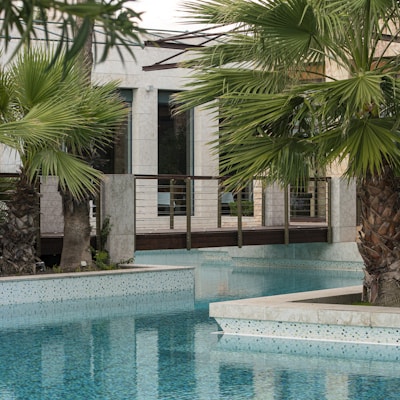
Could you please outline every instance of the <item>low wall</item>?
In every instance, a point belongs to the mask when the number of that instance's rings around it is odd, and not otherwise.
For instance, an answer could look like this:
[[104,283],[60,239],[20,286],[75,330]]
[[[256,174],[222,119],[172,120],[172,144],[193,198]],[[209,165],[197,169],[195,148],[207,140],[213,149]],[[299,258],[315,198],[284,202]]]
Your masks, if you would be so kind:
[[293,244],[285,245],[266,245],[235,247],[228,247],[185,250],[153,250],[137,251],[135,254],[135,261],[139,264],[180,265],[190,266],[206,264],[219,264],[223,263],[233,265],[236,258],[242,266],[246,258],[251,265],[255,265],[256,262],[261,262],[265,265],[308,267],[310,266],[322,268],[341,268],[362,270],[363,264],[361,257],[358,251],[357,245],[354,241],[353,243],[336,243],[332,244],[322,243]]
[[190,267],[168,267],[135,265],[135,268],[108,271],[73,273],[50,274],[18,277],[8,277],[0,278],[0,305],[10,305],[32,303],[55,302],[80,299],[88,299],[137,295],[164,292],[194,291],[194,270]]
[[[224,335],[241,336],[255,336],[278,340],[307,341],[316,345],[310,345],[318,348],[320,342],[347,344],[353,345],[355,349],[353,354],[359,356],[361,352],[365,352],[365,347],[359,348],[353,344],[362,344],[366,346],[377,346],[379,354],[385,349],[385,358],[398,360],[400,356],[399,336],[400,322],[400,308],[392,307],[384,307],[344,304],[346,299],[350,300],[361,299],[362,286],[349,287],[288,294],[222,302],[210,304],[210,316],[215,318]],[[333,300],[338,299],[338,304]],[[335,346],[340,349],[345,347]]]

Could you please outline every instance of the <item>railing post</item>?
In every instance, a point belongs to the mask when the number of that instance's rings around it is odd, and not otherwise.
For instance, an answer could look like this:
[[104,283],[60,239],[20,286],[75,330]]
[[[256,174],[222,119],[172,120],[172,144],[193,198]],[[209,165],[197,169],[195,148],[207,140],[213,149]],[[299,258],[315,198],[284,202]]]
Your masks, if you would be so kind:
[[265,226],[266,213],[265,209],[266,207],[266,194],[265,196],[266,186],[264,179],[262,182],[261,188],[262,187],[261,207],[261,225],[264,226]]
[[237,214],[238,220],[238,247],[241,248],[243,244],[243,240],[242,221],[242,191],[240,190],[237,194]]
[[218,179],[217,198],[217,227],[220,228],[221,228],[222,224],[222,205],[221,201],[222,197],[221,183],[219,179]]
[[[96,223],[96,249],[99,250],[105,250],[102,248],[101,237],[102,224],[103,216],[101,210],[102,205],[101,204],[101,185],[99,188],[98,194],[94,200],[94,202],[96,209],[95,221]],[[40,222],[40,217],[39,220]]]
[[[40,197],[38,196],[36,200],[37,204],[37,213],[35,216],[36,239],[36,252],[38,257],[41,257],[42,253],[41,238],[41,224],[40,211],[41,213],[40,206]],[[39,181],[36,184],[36,190],[40,195],[41,185],[41,180],[37,180]],[[99,232],[97,229],[97,218],[96,220],[96,246],[97,244],[97,239],[99,236]],[[99,193],[98,198],[100,195]]]
[[133,220],[133,225],[134,223],[133,230],[134,241],[133,248],[133,256],[135,256],[136,246],[136,235],[137,215],[137,179],[135,175],[134,178],[133,184],[134,188],[134,192],[133,207],[134,211]]
[[327,217],[328,221],[327,222],[328,227],[327,238],[327,242],[331,244],[333,240],[332,229],[332,200],[331,202],[332,194],[332,190],[331,179],[327,177],[327,184],[328,188],[327,192],[328,196],[327,203],[328,208],[327,213]]
[[170,229],[174,229],[174,201],[175,203],[174,196],[174,184],[175,180],[174,179],[170,179],[170,189],[169,187],[170,195],[169,213],[170,221]]
[[289,187],[290,186],[286,185],[284,191],[284,244],[289,244],[289,216],[290,212],[289,201]]
[[190,250],[192,245],[191,240],[191,224],[192,204],[192,197],[191,192],[192,194],[191,187],[192,187],[191,182],[191,178],[189,177],[187,178],[186,179],[186,246],[187,250]]

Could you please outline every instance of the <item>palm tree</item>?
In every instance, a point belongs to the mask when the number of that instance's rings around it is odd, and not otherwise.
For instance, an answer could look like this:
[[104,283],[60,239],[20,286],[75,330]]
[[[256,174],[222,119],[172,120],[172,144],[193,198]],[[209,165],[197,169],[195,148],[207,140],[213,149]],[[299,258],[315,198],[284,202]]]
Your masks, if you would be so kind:
[[[102,152],[106,146],[110,145],[122,123],[126,121],[127,109],[124,102],[116,94],[116,83],[110,83],[103,85],[88,82],[86,77],[79,68],[83,80],[81,88],[83,92],[80,99],[78,111],[87,120],[87,126],[83,129],[74,130],[74,134],[69,134],[64,141],[70,156],[74,156],[94,168],[98,167],[97,162]],[[86,265],[90,265],[92,261],[92,256],[90,248],[91,228],[89,216],[89,199],[95,200],[99,192],[99,179],[86,187],[78,197],[68,187],[60,188],[63,203],[64,223],[64,238],[60,264],[64,271],[78,269],[83,261]]]
[[284,184],[305,181],[312,170],[324,168],[336,160],[347,164],[345,175],[348,179],[355,178],[359,181],[362,216],[359,249],[365,264],[364,294],[371,303],[385,305],[400,305],[400,199],[398,195],[400,166],[400,114],[399,45],[400,11],[398,2],[390,0],[200,0],[186,5],[192,19],[199,23],[226,27],[226,35],[218,41],[200,49],[186,65],[193,69],[187,91],[178,95],[176,100],[186,108],[202,105],[209,107],[218,106],[221,124],[219,135],[214,144],[221,157],[222,172],[232,176],[229,182],[231,186],[240,187],[255,176]]
[[[3,247],[2,272],[33,272],[36,257],[32,248],[35,243],[35,224],[34,215],[37,215],[37,194],[35,186],[39,173],[45,177],[53,174],[58,177],[60,191],[69,193],[71,201],[79,201],[88,194],[96,195],[102,174],[82,159],[87,152],[101,149],[111,141],[113,128],[124,120],[126,112],[123,102],[116,96],[116,83],[92,86],[86,84],[85,78],[73,60],[66,62],[61,58],[54,59],[54,53],[33,49],[17,57],[13,64],[1,70],[0,77],[1,104],[0,109],[0,142],[8,145],[17,151],[21,160],[21,170],[20,179],[8,215],[7,224],[3,225],[3,238],[11,239],[2,241]],[[27,209],[32,217],[26,217]],[[11,231],[20,236],[11,236]],[[21,230],[21,220],[25,224]]]
[[[13,66],[0,69],[0,87],[1,94],[0,117],[0,142],[16,150],[20,156],[22,166],[19,180],[8,204],[7,219],[2,221],[1,232],[1,272],[6,273],[23,273],[34,271],[37,258],[35,252],[35,245],[37,237],[38,195],[35,187],[36,172],[33,168],[29,168],[29,158],[28,151],[39,151],[51,144],[57,146],[63,136],[69,131],[82,125],[83,120],[75,113],[75,102],[76,92],[66,90],[68,82],[57,87],[57,80],[61,80],[62,75],[38,73],[35,83],[28,86],[24,83],[24,76],[18,72],[21,65],[28,66],[21,57]],[[80,191],[78,185],[74,190]],[[32,68],[36,74],[36,69]]]
[[[89,202],[92,197],[94,199],[89,189],[86,194],[79,199],[73,198],[68,190],[61,190],[60,193],[62,198],[64,222],[64,229],[63,244],[61,256],[60,265],[63,269],[75,269],[82,263],[87,265],[91,265],[91,237],[90,210]],[[76,56],[76,64],[80,68],[85,85],[92,85],[93,51],[94,23],[88,26],[88,34],[83,46]],[[96,149],[93,151],[86,152],[84,157],[85,161],[92,163],[96,155]],[[75,22],[79,32],[81,27],[85,24],[85,20],[81,17],[77,17]],[[77,0],[77,3],[89,3],[85,0]],[[75,153],[79,148],[69,149],[70,152]],[[96,230],[100,224],[97,223]]]
[[86,38],[92,35],[92,26],[95,25],[98,38],[96,49],[101,47],[102,51],[99,60],[104,62],[111,48],[116,48],[122,59],[120,47],[124,47],[133,57],[133,44],[141,43],[140,35],[146,31],[138,26],[141,14],[136,12],[128,6],[126,1],[119,1],[93,0],[82,2],[77,1],[39,0],[24,0],[14,1],[9,0],[0,2],[0,37],[7,51],[12,38],[15,43],[16,31],[20,36],[14,51],[14,55],[24,46],[29,47],[33,38],[42,36],[48,44],[53,42],[54,24],[56,24],[58,41],[57,48],[53,55],[55,60],[61,55],[69,60],[75,57],[84,46]]

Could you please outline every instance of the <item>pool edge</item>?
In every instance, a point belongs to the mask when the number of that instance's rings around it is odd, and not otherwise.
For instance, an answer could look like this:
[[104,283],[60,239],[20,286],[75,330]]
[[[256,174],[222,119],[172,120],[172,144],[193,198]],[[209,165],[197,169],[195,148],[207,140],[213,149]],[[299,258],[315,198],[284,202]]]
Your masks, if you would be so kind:
[[50,274],[23,276],[0,277],[0,306],[7,305],[49,302],[57,302],[70,300],[125,296],[163,292],[177,292],[190,290],[194,292],[194,267],[172,266],[165,267],[150,265],[135,265],[133,268],[103,271]]
[[361,306],[333,303],[329,303],[334,297],[357,295],[361,298],[362,286],[352,286],[348,287],[296,293],[214,303],[210,303],[210,316],[216,319],[223,333],[229,335],[271,337],[276,338],[333,341],[353,343],[400,345],[400,308],[394,307]]

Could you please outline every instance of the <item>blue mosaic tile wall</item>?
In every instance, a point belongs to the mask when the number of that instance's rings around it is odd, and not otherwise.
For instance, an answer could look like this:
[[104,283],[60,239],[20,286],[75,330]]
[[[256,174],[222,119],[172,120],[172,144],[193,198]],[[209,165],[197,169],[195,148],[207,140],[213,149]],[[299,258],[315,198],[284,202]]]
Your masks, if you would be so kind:
[[318,340],[337,342],[376,344],[391,344],[400,348],[400,329],[398,328],[362,326],[338,325],[286,322],[277,321],[221,318],[215,318],[225,334],[236,335],[261,336],[263,337],[293,339]]
[[[364,360],[380,362],[389,361],[400,361],[400,345],[376,344],[357,342],[339,342],[323,340],[314,340],[295,338],[288,339],[275,337],[247,336],[226,335],[221,336],[218,342],[218,347],[225,351],[229,351],[233,352],[242,351],[257,353],[268,354],[268,360],[274,357],[267,353],[277,354],[281,360],[290,355],[309,357],[321,356],[326,359],[318,359],[318,363],[325,362],[331,367],[333,361],[329,358],[334,358],[335,371],[341,370],[339,363],[343,360],[354,360],[354,368],[350,369],[347,373],[354,373],[359,366],[358,360]],[[311,361],[308,357],[303,360],[306,364]],[[299,368],[304,368],[305,364]],[[227,353],[231,355],[235,353]]]
[[188,290],[175,292],[165,292],[142,294],[136,294],[128,296],[108,297],[85,299],[79,299],[63,301],[5,305],[0,305],[0,327],[3,329],[17,329],[39,325],[72,322],[80,322],[85,319],[89,320],[113,317],[121,317],[135,315],[145,315],[176,312],[191,311],[194,309],[194,293],[192,288]]
[[86,299],[116,296],[125,296],[161,292],[176,292],[190,290],[194,290],[194,270],[190,268],[171,268],[167,269],[143,268],[136,268],[131,270],[82,273],[10,278],[0,278],[0,305],[49,302],[56,302],[74,299]]

